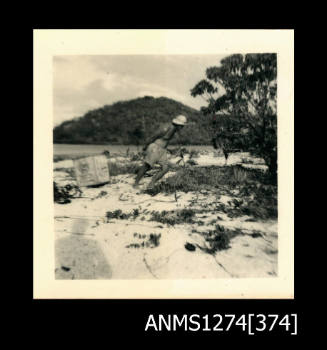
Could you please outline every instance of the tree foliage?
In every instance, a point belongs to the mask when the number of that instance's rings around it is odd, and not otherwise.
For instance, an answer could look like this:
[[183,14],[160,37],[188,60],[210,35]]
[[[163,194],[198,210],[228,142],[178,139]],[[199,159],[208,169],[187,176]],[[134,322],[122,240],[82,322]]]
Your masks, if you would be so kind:
[[187,116],[188,120],[188,125],[184,127],[179,136],[174,138],[172,143],[189,144],[207,144],[210,138],[208,130],[206,117],[200,112],[171,99],[163,97],[157,98],[146,96],[146,97],[120,102],[87,112],[84,116],[65,122],[54,128],[54,143],[91,144],[119,144],[136,145],[143,144],[144,140],[152,136],[158,129],[162,125],[168,123],[179,114],[183,114]]
[[221,61],[221,65],[207,68],[206,73],[206,79],[199,81],[191,90],[191,96],[202,96],[208,105],[200,109],[203,113],[212,117],[211,124],[212,137],[222,146],[233,148],[242,147],[243,150],[249,151],[264,158],[271,172],[276,173],[277,167],[277,54],[236,54],[227,57]]

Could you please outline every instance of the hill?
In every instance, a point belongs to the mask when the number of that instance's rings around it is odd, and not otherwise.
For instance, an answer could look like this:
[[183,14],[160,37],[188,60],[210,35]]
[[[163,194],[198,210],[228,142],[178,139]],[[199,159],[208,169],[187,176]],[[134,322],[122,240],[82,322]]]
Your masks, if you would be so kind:
[[53,133],[54,143],[81,144],[142,144],[146,138],[151,136],[163,123],[169,123],[173,118],[179,114],[183,114],[188,117],[189,124],[183,129],[179,138],[174,143],[199,145],[202,144],[209,144],[211,138],[208,131],[207,123],[208,117],[206,117],[200,112],[177,101],[163,97],[156,98],[149,96],[126,101],[122,101],[111,105],[106,105],[100,108],[87,112],[84,116],[65,122],[54,128]]

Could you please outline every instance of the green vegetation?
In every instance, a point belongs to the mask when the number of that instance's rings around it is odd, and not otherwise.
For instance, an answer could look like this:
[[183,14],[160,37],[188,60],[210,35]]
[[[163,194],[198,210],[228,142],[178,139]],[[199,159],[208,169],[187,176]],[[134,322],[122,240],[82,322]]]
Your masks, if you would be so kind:
[[[132,243],[126,246],[126,248],[154,248],[159,246],[160,244],[160,242],[161,234],[158,234],[152,233],[148,236],[148,240],[144,241],[141,243]],[[141,239],[144,238],[146,238],[146,235],[142,235],[135,233],[134,232],[134,237],[137,237]]]
[[169,211],[165,211],[165,210],[160,212],[156,211],[152,211],[150,221],[155,221],[172,226],[178,224],[190,223],[188,224],[194,223],[194,219],[195,211],[191,209],[183,209],[181,210]]
[[231,239],[238,235],[242,235],[242,231],[239,229],[233,230],[225,228],[224,226],[216,225],[216,226],[215,230],[211,230],[207,232],[200,234],[205,238],[206,244],[204,247],[198,245],[199,248],[207,253],[211,254],[215,254],[218,251],[230,248],[229,244]]
[[80,188],[76,185],[68,184],[64,186],[58,186],[56,182],[53,182],[54,190],[54,202],[61,204],[66,204],[71,202],[71,199],[76,197],[77,196],[81,197],[82,192]]
[[[277,187],[271,179],[270,175],[261,170],[244,168],[240,165],[219,167],[214,166],[198,167],[178,168],[175,174],[156,184],[153,188],[144,190],[145,193],[155,196],[159,193],[170,194],[175,194],[178,192],[184,192],[211,193],[217,196],[217,200],[221,195],[227,195],[234,198],[226,204],[217,202],[215,209],[226,214],[231,218],[246,215],[256,219],[270,219],[277,218]],[[183,210],[174,212],[153,212],[151,220],[170,225],[185,223],[192,223],[194,215],[197,212],[188,208]],[[122,174],[134,173],[138,169],[138,165],[134,163],[112,163],[110,166],[110,172],[111,176]],[[59,190],[55,185],[55,201],[69,203],[69,198],[63,199],[67,191],[76,195],[74,187],[67,189],[62,188]],[[114,214],[108,214],[107,218],[126,219],[132,216],[138,216],[134,214],[126,214],[116,210]],[[70,168],[64,168],[60,170],[67,172],[74,179],[74,169]],[[196,223],[201,225],[201,220]]]
[[146,193],[153,195],[161,192],[168,193],[173,193],[177,191],[187,192],[194,191],[223,188],[227,190],[231,187],[240,186],[245,182],[249,182],[257,180],[261,180],[264,178],[264,174],[259,170],[246,169],[238,165],[234,166],[226,167],[211,166],[182,168],[173,175],[161,182],[156,184],[153,188],[146,190]]
[[108,221],[111,219],[116,219],[127,220],[130,218],[137,219],[135,218],[139,216],[139,211],[138,209],[134,209],[133,212],[129,213],[123,213],[122,210],[118,209],[114,211],[110,211],[106,212],[106,217]]
[[148,240],[150,247],[155,247],[159,246],[160,242],[161,234],[159,234],[151,233],[149,237],[149,242]]
[[208,105],[200,110],[205,114],[212,117],[210,129],[215,147],[220,146],[224,151],[226,160],[231,149],[240,148],[244,151],[250,151],[253,155],[258,155],[264,159],[273,178],[277,171],[277,54],[249,54],[245,55],[239,54],[229,56],[223,59],[219,67],[209,67],[206,71],[206,79],[199,81],[191,90],[192,97],[201,96],[207,101]]
[[175,144],[208,144],[210,139],[207,124],[207,118],[200,112],[171,99],[163,97],[157,98],[146,96],[146,97],[120,102],[87,112],[84,116],[64,122],[53,129],[54,143],[85,144],[132,144],[136,145],[143,144],[145,139],[152,136],[158,129],[160,125],[171,122],[171,120],[179,114],[184,114],[188,117],[189,124],[181,131],[180,136],[174,139]]
[[[230,240],[239,235],[244,235],[241,229],[238,228],[234,229],[230,229],[220,225],[216,225],[214,230],[210,230],[206,232],[199,232],[195,230],[193,231],[201,235],[205,240],[205,245],[203,246],[197,245],[201,250],[209,254],[214,254],[218,251],[228,249],[230,248]],[[254,230],[252,233],[245,234],[255,238],[262,237],[262,233]]]
[[144,191],[152,196],[161,193],[176,193],[176,191],[187,192],[193,191],[197,192],[205,190],[210,191],[216,195],[228,195],[234,198],[228,205],[221,203],[217,205],[216,210],[226,213],[229,217],[236,217],[246,215],[261,219],[277,218],[277,186],[271,181],[271,177],[262,171],[255,169],[245,169],[238,165],[227,167],[196,167],[179,169],[176,174],[169,177],[152,188]]

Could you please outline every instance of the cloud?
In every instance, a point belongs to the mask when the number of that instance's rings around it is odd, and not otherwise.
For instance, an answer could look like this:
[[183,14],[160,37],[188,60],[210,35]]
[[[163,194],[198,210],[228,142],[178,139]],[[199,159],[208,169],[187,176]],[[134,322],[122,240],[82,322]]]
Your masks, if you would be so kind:
[[206,68],[219,62],[219,56],[145,56],[141,55],[135,56],[116,56],[55,56],[54,61],[54,120],[55,126],[65,120],[81,116],[89,110],[119,101],[142,97],[147,95],[157,97],[163,96],[174,99],[195,108],[199,108],[204,103],[201,98],[194,98],[190,96],[190,90],[199,80],[204,78]]

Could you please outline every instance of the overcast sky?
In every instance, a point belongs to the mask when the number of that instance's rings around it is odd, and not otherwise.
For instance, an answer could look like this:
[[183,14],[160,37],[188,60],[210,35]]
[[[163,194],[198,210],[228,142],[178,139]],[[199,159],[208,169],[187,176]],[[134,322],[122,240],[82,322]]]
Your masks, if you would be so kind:
[[111,104],[121,100],[127,100],[145,96],[151,96],[158,97],[163,96],[174,99],[198,110],[205,103],[201,97],[193,98],[190,94],[190,90],[197,82],[205,77],[205,71],[207,67],[219,65],[222,58],[227,55],[189,55],[185,56],[179,55],[158,56],[140,55],[120,55],[102,56],[96,55],[94,56],[55,56],[53,61],[54,67],[54,124],[57,125],[62,122],[84,115],[89,110]]

